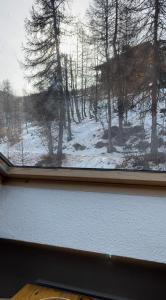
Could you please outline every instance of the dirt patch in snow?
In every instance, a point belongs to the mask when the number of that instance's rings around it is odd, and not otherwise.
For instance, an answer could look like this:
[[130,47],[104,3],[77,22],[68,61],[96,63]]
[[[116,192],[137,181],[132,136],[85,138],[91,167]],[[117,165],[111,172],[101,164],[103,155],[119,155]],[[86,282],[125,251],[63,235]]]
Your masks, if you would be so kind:
[[108,145],[108,143],[104,143],[103,141],[100,141],[96,143],[94,147],[97,149],[104,148],[102,147],[107,147]]
[[78,143],[75,143],[73,146],[76,151],[81,150],[82,151],[86,149],[86,146],[82,145]]
[[[51,156],[47,155],[42,156],[42,159],[35,165],[38,167],[58,167],[58,158],[56,154],[55,154]],[[63,161],[64,160],[65,160],[66,157],[64,153],[62,156]]]

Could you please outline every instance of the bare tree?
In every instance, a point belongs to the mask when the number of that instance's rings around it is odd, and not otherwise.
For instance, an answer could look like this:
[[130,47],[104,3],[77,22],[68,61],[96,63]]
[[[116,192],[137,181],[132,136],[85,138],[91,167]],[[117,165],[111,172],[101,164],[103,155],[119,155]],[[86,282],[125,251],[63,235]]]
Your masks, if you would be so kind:
[[152,77],[151,78],[150,90],[151,102],[152,125],[151,134],[151,153],[154,160],[157,161],[158,151],[157,123],[157,111],[158,103],[160,92],[160,75],[161,71],[160,58],[160,50],[162,51],[161,47],[160,47],[162,43],[162,39],[165,39],[166,33],[166,2],[163,0],[153,0],[145,1],[145,0],[141,2],[137,1],[135,3],[135,7],[134,9],[135,13],[139,15],[139,20],[140,20],[138,29],[139,33],[139,41],[145,42],[146,41],[150,42],[151,46],[151,60],[150,64]]
[[98,40],[98,42],[100,50],[100,54],[101,58],[106,64],[106,75],[105,86],[107,97],[108,122],[108,152],[112,151],[111,125],[112,121],[111,100],[111,92],[110,71],[109,65],[111,50],[111,38],[112,34],[111,17],[111,1],[109,0],[104,0],[102,1],[98,0],[94,0],[92,5],[90,7],[88,13],[90,21],[90,25],[92,33],[94,40]]
[[71,123],[70,108],[70,100],[69,83],[69,78],[68,74],[69,70],[69,64],[68,57],[66,54],[64,58],[65,76],[65,85],[66,101],[66,106],[67,122],[67,140],[70,141],[72,140]]
[[7,140],[7,154],[9,160],[10,152],[10,144],[12,133],[12,108],[13,94],[10,81],[7,79],[2,82],[3,100],[3,109],[5,121],[6,136]]

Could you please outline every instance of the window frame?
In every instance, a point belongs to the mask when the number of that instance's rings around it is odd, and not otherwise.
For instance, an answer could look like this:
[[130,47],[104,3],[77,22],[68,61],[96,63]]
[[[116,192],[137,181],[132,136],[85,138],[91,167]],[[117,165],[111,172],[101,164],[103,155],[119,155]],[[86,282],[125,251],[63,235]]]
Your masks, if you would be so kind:
[[29,167],[16,167],[6,158],[0,153],[0,174],[3,178],[12,179],[38,180],[42,181],[44,180],[67,183],[83,183],[90,184],[94,183],[105,184],[115,184],[126,185],[145,186],[162,187],[166,187],[166,173],[161,172],[141,171],[117,170],[91,169],[64,168],[51,168]]

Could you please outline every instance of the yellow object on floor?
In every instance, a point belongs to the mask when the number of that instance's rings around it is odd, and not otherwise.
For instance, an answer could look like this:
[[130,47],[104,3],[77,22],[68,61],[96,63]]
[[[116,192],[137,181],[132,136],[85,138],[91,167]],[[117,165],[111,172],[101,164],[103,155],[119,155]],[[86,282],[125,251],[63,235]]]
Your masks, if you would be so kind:
[[53,289],[39,286],[35,285],[28,284],[20,290],[11,300],[90,300],[94,299],[86,296],[80,296],[82,295],[67,292]]

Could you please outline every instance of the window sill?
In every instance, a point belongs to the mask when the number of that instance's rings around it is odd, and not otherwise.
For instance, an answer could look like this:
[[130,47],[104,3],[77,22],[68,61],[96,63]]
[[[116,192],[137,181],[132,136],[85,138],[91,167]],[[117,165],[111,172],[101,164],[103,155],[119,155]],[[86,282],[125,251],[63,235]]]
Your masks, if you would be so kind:
[[7,177],[17,179],[15,178],[22,179],[52,180],[59,181],[92,183],[113,184],[138,185],[147,186],[151,186],[166,187],[166,173],[155,173],[139,171],[111,171],[101,170],[67,169],[53,169],[31,168],[21,168],[11,167],[8,171]]
[[166,173],[142,171],[111,170],[79,169],[64,168],[62,169],[55,169],[23,167],[15,167],[6,159],[0,155],[0,175],[5,178],[10,179],[18,179],[31,180],[29,179],[38,180],[47,180],[59,182],[64,182],[79,183],[81,182],[89,184],[91,183],[110,184],[145,186],[162,187],[166,187]]

